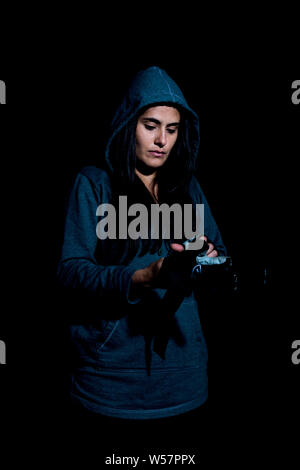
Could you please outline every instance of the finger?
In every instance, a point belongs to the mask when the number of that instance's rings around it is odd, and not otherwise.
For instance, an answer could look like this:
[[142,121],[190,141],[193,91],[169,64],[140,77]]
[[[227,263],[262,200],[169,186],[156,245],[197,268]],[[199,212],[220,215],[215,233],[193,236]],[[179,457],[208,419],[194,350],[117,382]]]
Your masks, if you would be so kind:
[[218,255],[218,254],[217,250],[212,250],[214,251],[210,252],[211,253],[206,255],[206,256],[211,257],[217,257]]
[[209,255],[214,249],[214,245],[212,243],[208,242],[208,248],[206,254],[207,255]]
[[200,240],[204,240],[206,243],[208,241],[207,237],[204,235],[199,237]]
[[184,250],[184,249],[183,245],[175,243],[171,243],[170,245],[173,250],[179,252],[185,251]]
[[164,257],[160,258],[157,262],[158,271],[159,270],[160,270],[162,266],[163,262],[165,258]]

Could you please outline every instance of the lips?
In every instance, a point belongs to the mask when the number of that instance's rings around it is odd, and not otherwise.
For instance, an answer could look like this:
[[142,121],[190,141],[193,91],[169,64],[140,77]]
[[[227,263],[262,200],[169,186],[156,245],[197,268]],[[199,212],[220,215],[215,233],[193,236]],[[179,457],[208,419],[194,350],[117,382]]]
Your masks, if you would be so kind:
[[161,157],[165,155],[167,153],[165,152],[153,151],[149,151],[149,154],[150,152],[153,156],[157,157]]

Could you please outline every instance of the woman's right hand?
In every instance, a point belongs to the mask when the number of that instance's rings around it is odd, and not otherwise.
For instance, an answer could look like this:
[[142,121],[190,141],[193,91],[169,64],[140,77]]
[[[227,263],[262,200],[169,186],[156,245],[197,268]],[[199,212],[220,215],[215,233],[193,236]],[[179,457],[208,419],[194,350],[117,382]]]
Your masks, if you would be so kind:
[[[144,268],[137,270],[132,277],[132,281],[135,286],[146,287],[158,287],[156,282],[164,260],[164,257],[163,257],[150,264],[150,265]],[[179,252],[184,251],[184,246],[177,244],[171,244],[171,248],[175,251]]]
[[133,284],[137,286],[144,287],[153,287],[153,286],[162,266],[164,258],[160,258],[146,267],[138,270],[133,274],[132,279]]

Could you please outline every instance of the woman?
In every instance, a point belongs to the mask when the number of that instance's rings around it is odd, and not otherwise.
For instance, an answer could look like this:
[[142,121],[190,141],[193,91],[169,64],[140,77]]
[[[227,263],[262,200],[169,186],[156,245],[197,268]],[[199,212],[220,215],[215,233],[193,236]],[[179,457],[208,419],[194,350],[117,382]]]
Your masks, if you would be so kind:
[[[117,210],[116,224],[122,215],[119,203],[119,196],[127,196],[127,207],[140,202],[150,209],[152,204],[196,204],[204,204],[205,238],[209,243],[207,255],[213,257],[226,252],[218,229],[202,191],[193,173],[199,146],[199,129],[198,116],[188,105],[181,91],[165,71],[157,67],[151,67],[137,74],[113,120],[111,133],[105,152],[105,168],[85,167],[78,174],[70,196],[66,217],[64,242],[57,276],[63,285],[72,289],[72,295],[77,295],[76,319],[71,326],[71,335],[74,346],[74,363],[71,394],[73,402],[82,408],[105,416],[133,420],[158,419],[182,414],[202,406],[207,401],[207,349],[201,325],[201,307],[197,303],[192,289],[183,290],[183,296],[174,310],[174,304],[165,301],[168,290],[173,288],[170,279],[160,279],[159,274],[165,257],[169,252],[169,241],[163,238],[162,229],[158,239],[151,237],[151,220],[148,227],[149,237],[132,238],[125,235],[114,238],[97,237],[96,227],[100,220],[96,210],[101,204],[111,204]],[[162,326],[169,331],[163,354],[157,353],[154,345],[162,330]],[[170,245],[174,251],[183,251],[182,239]],[[170,238],[176,239],[174,228]],[[118,225],[113,232],[119,234]]]

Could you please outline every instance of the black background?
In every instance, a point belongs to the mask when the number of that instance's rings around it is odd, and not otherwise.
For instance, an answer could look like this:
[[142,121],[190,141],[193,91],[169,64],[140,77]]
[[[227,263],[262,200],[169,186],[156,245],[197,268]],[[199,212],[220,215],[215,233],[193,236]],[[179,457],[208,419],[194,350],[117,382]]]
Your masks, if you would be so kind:
[[291,363],[291,343],[300,337],[300,323],[298,309],[298,227],[297,162],[299,143],[300,108],[291,103],[291,80],[241,62],[213,68],[202,58],[179,51],[174,59],[167,54],[140,53],[130,46],[108,50],[103,48],[86,55],[81,51],[79,56],[65,45],[59,54],[43,56],[38,54],[30,62],[26,54],[2,63],[0,78],[7,84],[7,106],[1,109],[1,146],[2,268],[2,301],[0,338],[7,344],[7,365],[0,366],[1,386],[1,412],[5,419],[5,436],[30,448],[40,441],[48,442],[55,450],[55,430],[66,401],[65,309],[55,275],[62,240],[64,203],[74,176],[81,167],[90,164],[101,164],[109,122],[131,79],[138,70],[155,64],[165,69],[181,88],[190,106],[199,114],[201,137],[198,176],[240,277],[241,294],[209,317],[210,383],[210,420],[216,439],[225,440],[231,425],[239,436],[254,429],[245,440],[257,448],[264,443],[264,435],[271,437],[273,444],[287,436],[291,447],[299,415],[299,367]]

